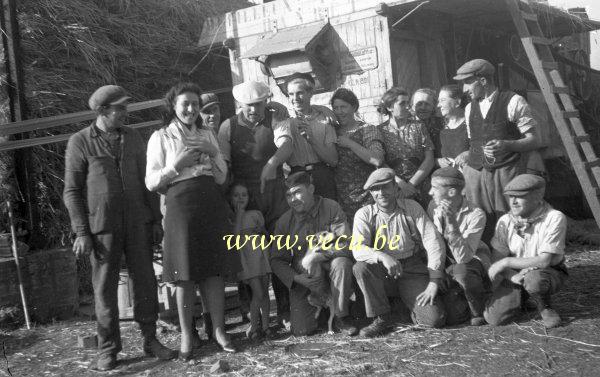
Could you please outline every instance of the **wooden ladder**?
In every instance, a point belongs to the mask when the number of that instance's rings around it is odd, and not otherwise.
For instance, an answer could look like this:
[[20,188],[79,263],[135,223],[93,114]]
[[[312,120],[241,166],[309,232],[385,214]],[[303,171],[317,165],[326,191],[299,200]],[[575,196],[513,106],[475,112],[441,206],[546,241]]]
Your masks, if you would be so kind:
[[543,35],[537,16],[531,8],[529,0],[505,0],[542,93],[547,104],[556,127],[595,219],[600,227],[600,191],[599,187],[600,179],[600,161],[594,151],[589,134],[586,133],[570,95],[568,87],[564,83],[558,70],[558,64],[555,60],[550,49],[551,41]]

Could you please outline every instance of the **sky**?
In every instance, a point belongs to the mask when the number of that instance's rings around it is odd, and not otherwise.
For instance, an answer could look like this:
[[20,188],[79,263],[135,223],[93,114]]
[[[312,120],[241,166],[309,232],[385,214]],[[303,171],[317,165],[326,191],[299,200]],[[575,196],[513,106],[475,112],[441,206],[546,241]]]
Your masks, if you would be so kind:
[[[596,21],[600,21],[600,0],[549,0],[549,4],[558,7],[566,9],[568,8],[581,7],[585,7],[589,18]],[[591,32],[591,49],[590,64],[592,68],[600,70],[600,31]]]

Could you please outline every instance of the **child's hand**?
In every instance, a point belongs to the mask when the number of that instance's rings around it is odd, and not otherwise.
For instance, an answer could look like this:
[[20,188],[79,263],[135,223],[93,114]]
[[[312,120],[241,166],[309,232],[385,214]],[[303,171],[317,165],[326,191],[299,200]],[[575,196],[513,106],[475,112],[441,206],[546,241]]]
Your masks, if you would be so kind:
[[236,216],[242,216],[245,212],[245,208],[243,204],[241,203],[235,203],[234,205],[234,209]]

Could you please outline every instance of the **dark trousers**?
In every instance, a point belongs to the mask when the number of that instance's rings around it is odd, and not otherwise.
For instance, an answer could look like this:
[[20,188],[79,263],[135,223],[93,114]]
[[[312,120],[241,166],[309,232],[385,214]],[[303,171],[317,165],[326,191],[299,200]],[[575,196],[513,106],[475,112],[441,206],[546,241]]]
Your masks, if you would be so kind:
[[529,296],[536,296],[548,299],[550,295],[556,293],[562,286],[567,277],[566,273],[551,267],[547,268],[532,270],[525,274],[523,284],[519,285],[513,283],[505,278],[498,287],[494,289],[485,309],[484,316],[486,321],[491,325],[502,325],[511,321],[520,314],[521,309],[523,289]]
[[484,310],[486,297],[488,293],[489,281],[487,274],[481,262],[474,258],[467,263],[460,263],[452,264],[446,268],[446,272],[462,289],[469,307],[471,317],[482,317]]
[[151,337],[155,336],[158,313],[157,285],[152,263],[151,233],[149,224],[133,223],[126,223],[121,227],[115,226],[119,231],[111,233],[102,233],[93,235],[94,251],[90,257],[92,268],[92,281],[94,290],[95,310],[97,321],[98,345],[99,352],[116,355],[122,348],[120,335],[117,291],[118,287],[122,256],[124,255],[128,271],[133,284],[134,319],[139,325],[144,337]]
[[497,220],[510,209],[509,203],[503,192],[505,186],[515,177],[520,174],[524,173],[523,161],[519,160],[514,163],[491,170],[484,169],[477,170],[467,165],[463,168],[463,172],[465,180],[465,193],[468,201],[477,207],[481,208],[486,214],[487,221],[481,240],[488,244],[493,237]]
[[446,310],[444,304],[438,295],[434,301],[433,305],[421,306],[416,304],[416,297],[425,290],[429,282],[428,269],[419,256],[413,256],[400,261],[402,265],[402,275],[396,279],[389,276],[385,267],[381,263],[373,264],[362,262],[354,263],[353,272],[364,296],[366,313],[367,317],[374,317],[390,313],[391,309],[388,297],[399,297],[403,303],[410,311],[413,322],[430,327],[442,327],[446,322]]

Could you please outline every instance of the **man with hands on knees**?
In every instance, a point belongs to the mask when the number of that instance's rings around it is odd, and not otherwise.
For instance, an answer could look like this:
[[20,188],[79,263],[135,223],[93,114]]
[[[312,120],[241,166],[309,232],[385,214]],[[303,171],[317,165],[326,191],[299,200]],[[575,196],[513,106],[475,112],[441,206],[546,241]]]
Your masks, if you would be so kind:
[[504,193],[508,196],[511,210],[499,219],[491,245],[493,250],[492,258],[495,262],[489,268],[488,273],[493,285],[493,293],[484,314],[487,322],[493,325],[500,325],[511,322],[519,313],[529,297],[534,302],[545,327],[550,328],[560,326],[561,318],[551,305],[551,295],[556,293],[563,285],[568,275],[564,260],[564,254],[567,223],[565,215],[554,209],[544,200],[545,182],[543,178],[532,174],[523,174],[516,177],[505,187]]
[[414,323],[432,327],[442,327],[446,321],[446,313],[443,302],[437,297],[444,277],[445,250],[443,241],[432,222],[419,204],[412,200],[399,198],[394,170],[387,168],[381,168],[374,171],[369,177],[364,186],[364,190],[369,190],[375,201],[374,205],[368,205],[359,209],[355,215],[351,248],[356,261],[353,271],[364,296],[367,317],[374,318],[372,324],[360,330],[361,336],[372,337],[384,334],[392,325],[388,296],[398,296],[411,312]]
[[[294,335],[306,335],[315,331],[318,323],[314,317],[316,308],[309,303],[308,297],[311,292],[322,297],[331,295],[338,329],[347,335],[354,335],[359,331],[349,320],[349,302],[353,292],[352,283],[352,255],[348,248],[349,229],[345,214],[338,203],[330,199],[314,195],[314,187],[307,172],[291,173],[286,180],[287,191],[286,195],[290,208],[276,223],[274,236],[291,237],[287,246],[276,240],[271,247],[271,269],[289,290],[291,315],[291,330]],[[328,242],[319,242],[318,236],[329,237]]]
[[[486,221],[485,213],[479,208],[473,206],[462,193],[465,184],[463,176],[458,169],[451,167],[437,169],[432,175],[430,194],[432,198],[428,208],[428,214],[433,221],[439,233],[443,236],[447,249],[446,274],[459,285],[464,292],[470,311],[471,317],[470,324],[476,326],[485,324],[483,314],[488,284],[486,271],[490,264],[490,250],[481,240],[481,236],[485,227]],[[452,305],[446,301],[447,306]]]
[[157,285],[152,264],[153,257],[152,242],[158,243],[162,237],[158,199],[145,189],[146,150],[144,142],[138,132],[123,125],[127,115],[127,104],[130,98],[120,86],[108,85],[96,90],[89,99],[89,107],[97,113],[95,121],[88,127],[71,136],[66,149],[64,201],[69,213],[73,230],[77,237],[72,248],[77,256],[89,256],[91,262],[97,324],[99,357],[96,365],[98,370],[110,370],[116,367],[116,355],[122,348],[120,335],[117,290],[123,255],[133,282],[134,302],[134,319],[139,325],[144,339],[142,348],[146,354],[162,359],[173,359],[178,353],[163,346],[156,338],[156,321],[158,317]]

